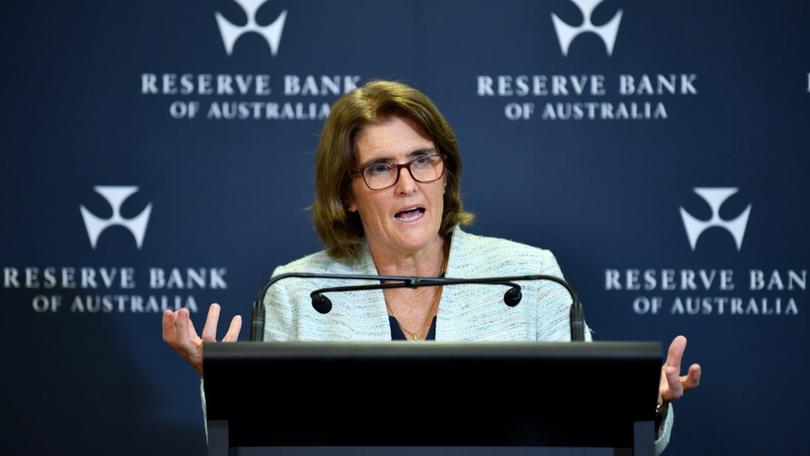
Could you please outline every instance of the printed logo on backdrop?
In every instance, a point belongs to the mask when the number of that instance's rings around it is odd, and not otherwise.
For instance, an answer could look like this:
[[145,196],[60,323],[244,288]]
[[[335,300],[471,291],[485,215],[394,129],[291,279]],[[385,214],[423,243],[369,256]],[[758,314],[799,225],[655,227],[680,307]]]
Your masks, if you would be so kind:
[[140,214],[130,219],[124,219],[120,213],[121,206],[127,198],[138,191],[138,186],[97,186],[93,189],[106,200],[112,209],[113,213],[109,219],[103,219],[95,215],[83,206],[80,206],[81,215],[85,225],[92,248],[95,249],[99,237],[103,231],[113,226],[121,226],[127,229],[133,236],[139,250],[142,245],[152,207],[150,202]]
[[256,21],[256,14],[258,10],[267,0],[233,0],[240,6],[247,16],[247,24],[244,26],[239,26],[232,23],[220,13],[216,13],[216,20],[220,30],[227,55],[231,55],[234,46],[239,37],[249,32],[256,32],[266,40],[271,49],[272,55],[276,55],[283,30],[287,12],[286,10],[282,11],[278,17],[270,24],[266,26],[259,26]]
[[604,0],[571,0],[579,9],[584,19],[583,23],[579,26],[574,26],[567,23],[560,18],[556,14],[552,14],[552,18],[563,55],[567,56],[569,47],[574,39],[580,35],[589,32],[596,34],[604,43],[607,49],[608,56],[612,54],[622,16],[622,10],[619,10],[612,19],[602,26],[595,26],[592,21],[592,16],[593,10]]
[[[698,94],[696,73],[688,71],[672,72],[670,63],[639,73],[625,72],[608,62],[614,53],[625,9],[616,9],[605,24],[594,24],[593,11],[605,0],[569,0],[581,12],[582,22],[578,25],[567,22],[555,12],[550,12],[551,21],[538,19],[538,27],[549,30],[548,38],[556,40],[560,53],[560,64],[576,59],[578,42],[583,35],[593,35],[599,38],[605,49],[605,60],[600,61],[589,57],[585,61],[593,67],[593,71],[585,74],[562,73],[556,74],[511,74],[500,69],[490,74],[479,74],[476,80],[476,97],[505,100],[501,113],[509,120],[596,120],[600,121],[619,120],[667,120],[671,116],[665,101],[674,97],[690,97]],[[553,57],[535,56],[538,66]],[[626,46],[620,52],[632,54],[637,49]],[[630,45],[636,47],[644,42],[637,40]]]
[[[38,313],[68,312],[80,314],[119,313],[124,314],[159,313],[166,309],[176,310],[185,307],[196,314],[198,299],[209,300],[211,291],[227,289],[226,268],[219,266],[158,266],[144,267],[129,265],[88,264],[84,262],[78,265],[53,265],[42,267],[3,267],[2,285],[3,289],[17,289],[31,291],[31,308]],[[81,220],[88,235],[87,248],[94,250],[119,250],[121,259],[130,258],[143,247],[153,203],[149,202],[136,216],[129,218],[122,217],[121,206],[133,195],[139,191],[139,186],[95,186],[94,191],[103,198],[112,210],[112,217],[106,218],[98,217],[83,204],[79,205]],[[115,226],[123,227],[131,234],[134,242],[120,244],[112,242],[116,237],[103,234]]]
[[[746,267],[735,266],[717,267],[715,261],[709,262],[698,262],[692,267],[679,269],[642,267],[624,268],[609,268],[605,270],[605,291],[629,296],[629,306],[636,315],[755,316],[795,315],[799,313],[800,299],[806,291],[807,268],[774,269],[753,265]],[[711,216],[706,220],[693,216],[683,205],[679,209],[684,231],[683,247],[692,251],[700,250],[703,243],[716,239],[708,236],[701,241],[702,235],[713,228],[729,235],[733,240],[736,252],[729,241],[729,257],[734,258],[742,248],[752,210],[750,203],[737,215],[729,219],[722,219],[719,212],[724,203],[738,193],[738,187],[698,187],[693,190],[711,210]]]
[[[288,49],[296,45],[303,46],[307,43],[286,43],[284,49],[281,44],[288,13],[285,9],[269,24],[263,26],[257,22],[257,11],[272,0],[235,0],[247,17],[246,25],[238,25],[219,11],[212,11],[212,28],[205,30],[190,30],[189,33],[216,33],[223,47],[218,50],[211,49],[211,53],[220,52],[229,60],[224,63],[212,58],[210,71],[192,73],[183,71],[159,73],[144,72],[140,74],[140,95],[166,101],[163,110],[171,119],[195,119],[244,121],[251,120],[276,121],[322,121],[328,116],[332,103],[337,97],[354,89],[360,84],[361,75],[337,74],[324,67],[321,74],[298,74],[273,63]],[[239,59],[251,61],[267,61],[275,71],[266,73],[247,73],[236,71]],[[252,34],[262,37],[267,44],[267,49],[251,55],[249,46],[240,46],[244,36]],[[176,60],[183,66],[182,56],[178,56]]]
[[694,191],[710,206],[712,213],[711,219],[707,221],[700,220],[689,213],[681,206],[680,212],[691,248],[695,250],[696,245],[699,238],[707,229],[714,227],[719,227],[724,229],[730,233],[734,239],[738,252],[741,248],[744,235],[751,209],[751,204],[738,216],[731,220],[725,220],[721,219],[719,213],[720,207],[729,197],[737,192],[738,188],[695,188]]

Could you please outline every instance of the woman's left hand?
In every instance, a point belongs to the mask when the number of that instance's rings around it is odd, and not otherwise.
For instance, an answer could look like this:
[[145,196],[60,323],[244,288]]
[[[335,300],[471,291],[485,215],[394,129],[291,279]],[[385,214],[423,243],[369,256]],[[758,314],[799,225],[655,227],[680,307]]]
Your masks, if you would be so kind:
[[695,388],[699,385],[701,374],[701,368],[699,364],[691,364],[686,375],[680,376],[681,366],[681,361],[686,347],[687,341],[684,336],[677,336],[672,342],[669,348],[666,363],[662,366],[660,379],[658,403],[669,402],[679,399],[685,392]]

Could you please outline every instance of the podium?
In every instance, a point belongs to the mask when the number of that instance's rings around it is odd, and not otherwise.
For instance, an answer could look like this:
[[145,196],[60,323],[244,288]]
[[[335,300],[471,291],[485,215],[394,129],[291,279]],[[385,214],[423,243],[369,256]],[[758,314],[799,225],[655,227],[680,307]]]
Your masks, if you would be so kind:
[[444,448],[470,447],[533,448],[603,448],[613,455],[654,455],[654,424],[662,349],[659,342],[565,342],[561,343],[511,342],[420,343],[404,342],[359,343],[339,342],[243,342],[204,344],[204,385],[207,408],[209,455],[248,454],[278,454],[278,448],[332,448],[334,455],[349,447]]

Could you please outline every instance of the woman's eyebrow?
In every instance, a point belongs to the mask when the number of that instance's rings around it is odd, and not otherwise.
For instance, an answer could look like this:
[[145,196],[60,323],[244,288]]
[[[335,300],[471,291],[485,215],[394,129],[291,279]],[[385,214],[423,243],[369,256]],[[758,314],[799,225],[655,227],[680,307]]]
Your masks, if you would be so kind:
[[387,163],[395,161],[392,157],[388,156],[380,156],[371,159],[367,161],[360,166],[360,168],[363,168],[373,164],[382,163]]
[[[362,164],[359,168],[363,168],[370,165],[380,163],[391,163],[395,162],[394,157],[387,155],[383,155],[371,159]],[[435,153],[435,148],[431,147],[421,148],[414,150],[408,154],[408,158],[411,158],[430,154]]]
[[435,148],[431,147],[427,147],[429,148],[421,148],[413,151],[407,156],[412,157],[413,157],[431,154],[431,153],[435,153]]

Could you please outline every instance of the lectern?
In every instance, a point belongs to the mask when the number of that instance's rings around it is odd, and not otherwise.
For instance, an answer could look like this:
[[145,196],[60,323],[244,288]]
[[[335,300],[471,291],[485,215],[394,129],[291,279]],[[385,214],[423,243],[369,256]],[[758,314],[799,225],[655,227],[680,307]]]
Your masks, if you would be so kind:
[[658,342],[632,342],[498,343],[390,342],[372,343],[242,342],[210,344],[204,346],[204,384],[207,407],[209,455],[246,454],[278,454],[278,448],[302,447],[334,450],[332,454],[344,454],[347,447],[446,448],[470,447],[487,448],[609,448],[607,455],[653,455],[654,423],[662,348]]

